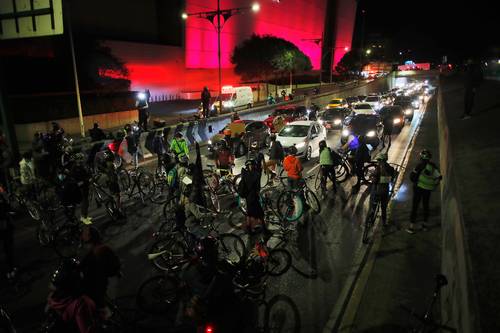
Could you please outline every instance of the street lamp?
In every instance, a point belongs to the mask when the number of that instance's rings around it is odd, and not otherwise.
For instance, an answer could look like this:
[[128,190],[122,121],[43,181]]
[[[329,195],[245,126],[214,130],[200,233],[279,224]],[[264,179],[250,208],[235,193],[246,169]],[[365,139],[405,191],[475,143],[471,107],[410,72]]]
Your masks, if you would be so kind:
[[[219,108],[217,109],[217,113],[220,113],[222,108],[222,82],[221,59],[221,32],[225,24],[232,16],[243,13],[250,10],[255,13],[260,10],[260,5],[257,3],[255,3],[250,6],[225,9],[220,9],[220,0],[217,0],[217,10],[211,11],[200,12],[192,13],[182,13],[181,17],[185,20],[191,16],[199,18],[207,19],[214,27],[216,29],[218,42],[218,70],[219,92],[218,101],[219,99]],[[221,22],[221,17],[223,18],[223,22]]]

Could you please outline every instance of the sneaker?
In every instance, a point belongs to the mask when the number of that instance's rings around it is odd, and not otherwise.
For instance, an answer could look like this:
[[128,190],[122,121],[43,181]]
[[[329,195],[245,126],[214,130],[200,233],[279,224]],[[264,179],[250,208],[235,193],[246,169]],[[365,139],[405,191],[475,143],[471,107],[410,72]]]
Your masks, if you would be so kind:
[[408,228],[407,227],[406,232],[410,234],[414,234],[415,232],[413,228]]

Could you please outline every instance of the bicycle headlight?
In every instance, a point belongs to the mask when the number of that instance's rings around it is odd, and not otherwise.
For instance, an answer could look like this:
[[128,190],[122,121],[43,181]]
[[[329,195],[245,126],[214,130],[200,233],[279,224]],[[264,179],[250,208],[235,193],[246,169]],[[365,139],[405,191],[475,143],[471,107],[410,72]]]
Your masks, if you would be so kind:
[[370,131],[366,134],[368,138],[369,137],[374,137],[376,133],[374,133],[376,132],[372,130]]
[[342,136],[349,136],[350,133],[348,129],[344,129],[343,131],[342,129]]
[[212,145],[212,141],[210,140],[208,140],[208,144],[211,145]]
[[394,124],[399,124],[401,121],[401,119],[399,118],[395,118],[393,121]]

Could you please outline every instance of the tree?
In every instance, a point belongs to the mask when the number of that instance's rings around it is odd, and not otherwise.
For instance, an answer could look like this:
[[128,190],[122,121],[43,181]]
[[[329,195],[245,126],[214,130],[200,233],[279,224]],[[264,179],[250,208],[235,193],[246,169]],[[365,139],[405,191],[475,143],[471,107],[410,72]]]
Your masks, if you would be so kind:
[[352,51],[347,52],[338,63],[335,69],[339,74],[344,75],[351,71],[355,71],[360,70],[361,67],[359,51],[354,51],[350,50]]
[[267,80],[271,76],[277,74],[282,74],[285,72],[297,72],[310,70],[312,67],[309,57],[302,52],[296,45],[284,39],[269,35],[260,36],[255,34],[248,39],[244,41],[235,48],[230,61],[235,65],[235,72],[245,80]]

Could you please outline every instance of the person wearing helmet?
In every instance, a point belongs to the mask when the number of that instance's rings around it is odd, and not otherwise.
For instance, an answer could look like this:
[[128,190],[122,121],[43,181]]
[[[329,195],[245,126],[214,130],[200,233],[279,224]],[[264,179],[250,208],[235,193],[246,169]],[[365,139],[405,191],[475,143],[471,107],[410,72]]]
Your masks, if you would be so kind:
[[335,170],[334,167],[334,161],[332,156],[332,152],[328,146],[325,140],[321,140],[319,143],[319,160],[321,176],[321,184],[322,194],[325,198],[327,191],[327,180],[330,179],[333,185],[333,190],[335,194],[337,191]]
[[226,173],[230,173],[234,164],[235,157],[229,148],[227,144],[226,140],[222,139],[219,143],[219,149],[217,150],[215,162],[218,169],[226,171]]
[[427,223],[429,215],[429,204],[432,191],[436,189],[442,179],[438,166],[431,161],[432,155],[430,151],[425,149],[420,152],[420,162],[410,174],[410,179],[413,183],[413,193],[412,208],[410,216],[410,224],[406,231],[411,234],[414,234],[415,230],[415,225],[417,216],[417,212],[421,201],[423,202],[423,217],[422,230],[427,230]]
[[189,159],[189,150],[188,145],[186,141],[183,137],[182,133],[178,132],[177,132],[174,137],[170,145],[170,151],[174,153],[178,161],[180,159],[179,158],[183,156],[187,156]]
[[265,159],[264,155],[261,151],[260,153],[260,148],[258,143],[257,141],[253,141],[250,146],[249,159],[250,159],[254,160],[254,164],[257,172],[262,175],[262,171],[265,170]]
[[99,331],[98,321],[99,317],[94,301],[83,292],[83,278],[79,262],[75,259],[69,258],[62,261],[51,277],[51,285],[52,291],[49,296],[47,310],[49,319],[43,324],[52,332],[84,333],[97,332]]
[[245,167],[241,171],[241,180],[238,187],[238,194],[246,201],[247,209],[247,213],[245,227],[249,233],[254,233],[257,231],[261,231],[264,226],[264,212],[260,202],[261,176],[261,171],[258,169],[256,161],[252,159],[248,159],[245,163]]
[[376,159],[378,163],[374,173],[373,172],[372,179],[371,189],[370,196],[370,211],[376,202],[380,202],[381,214],[383,226],[387,226],[387,207],[390,197],[390,184],[393,180],[396,174],[396,173],[393,167],[387,163],[388,157],[386,153],[379,153]]
[[283,161],[283,169],[286,171],[288,184],[291,189],[295,189],[299,188],[300,183],[302,179],[302,174],[303,168],[301,164],[299,159],[295,156],[297,153],[297,149],[295,146],[291,146],[286,150],[287,154]]
[[269,173],[272,180],[276,177],[276,166],[282,162],[285,156],[284,150],[280,142],[276,140],[276,135],[272,134],[270,137],[270,141],[269,160],[265,164],[265,170]]
[[357,147],[354,152],[354,170],[357,177],[357,181],[353,188],[353,192],[355,193],[359,191],[361,185],[364,180],[364,173],[363,169],[365,163],[370,161],[371,158],[370,153],[365,141],[365,137],[361,134],[358,138],[359,143]]
[[170,193],[173,194],[179,194],[183,190],[182,185],[182,180],[188,172],[189,159],[186,155],[182,155],[179,159],[178,163],[173,165],[174,166],[167,165],[167,184],[169,185]]

